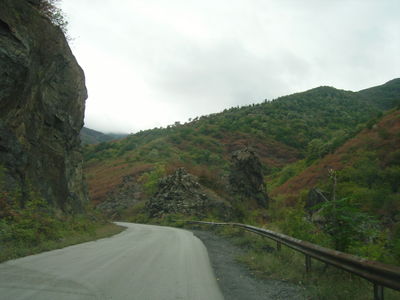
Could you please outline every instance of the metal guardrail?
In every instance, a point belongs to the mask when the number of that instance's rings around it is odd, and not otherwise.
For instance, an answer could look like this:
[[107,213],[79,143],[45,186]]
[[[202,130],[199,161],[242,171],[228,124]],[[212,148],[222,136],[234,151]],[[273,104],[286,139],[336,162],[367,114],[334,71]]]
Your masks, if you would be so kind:
[[311,258],[321,261],[362,277],[374,284],[374,300],[384,300],[383,286],[400,291],[400,267],[385,264],[378,262],[365,259],[349,254],[323,247],[279,233],[269,230],[239,223],[220,223],[197,221],[185,221],[188,223],[214,225],[225,225],[237,227],[269,238],[277,242],[277,249],[279,250],[282,244],[295,250],[305,254],[305,264],[307,273],[311,270]]

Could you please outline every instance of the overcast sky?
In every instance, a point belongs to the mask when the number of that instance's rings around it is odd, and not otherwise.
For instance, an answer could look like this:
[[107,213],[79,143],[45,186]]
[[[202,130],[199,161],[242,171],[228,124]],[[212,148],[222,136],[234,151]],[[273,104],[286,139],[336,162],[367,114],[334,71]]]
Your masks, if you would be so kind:
[[70,44],[77,59],[85,72],[89,97],[86,103],[85,126],[104,132],[130,132],[168,125],[177,121],[184,122],[193,117],[221,111],[226,108],[259,102],[323,85],[354,91],[381,84],[400,75],[400,0],[145,0],[65,0],[60,4],[69,21],[69,35],[74,39]]

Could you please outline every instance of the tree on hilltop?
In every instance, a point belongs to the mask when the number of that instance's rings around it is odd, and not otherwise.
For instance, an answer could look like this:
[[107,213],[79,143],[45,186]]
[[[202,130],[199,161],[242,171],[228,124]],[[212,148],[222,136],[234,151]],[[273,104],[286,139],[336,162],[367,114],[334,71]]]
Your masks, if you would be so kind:
[[27,0],[38,9],[41,14],[50,20],[52,24],[60,28],[63,32],[65,35],[67,32],[67,27],[68,23],[64,14],[61,9],[57,6],[62,1],[60,0]]

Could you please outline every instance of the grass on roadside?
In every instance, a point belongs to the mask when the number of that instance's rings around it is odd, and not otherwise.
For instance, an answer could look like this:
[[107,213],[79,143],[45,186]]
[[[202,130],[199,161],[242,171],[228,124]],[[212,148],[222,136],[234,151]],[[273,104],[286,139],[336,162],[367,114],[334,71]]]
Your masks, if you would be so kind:
[[89,207],[88,206],[82,214],[68,214],[56,209],[46,201],[34,192],[30,191],[28,196],[23,199],[21,191],[17,190],[18,189],[9,191],[3,188],[2,170],[0,165],[0,262],[59,248],[75,244],[110,236],[123,230],[123,227],[108,223],[105,218]]
[[[339,300],[364,300],[373,298],[373,285],[369,282],[357,276],[316,260],[312,258],[311,272],[306,273],[305,268],[305,258],[303,254],[282,245],[281,250],[277,251],[275,242],[263,237],[245,231],[237,228],[229,227],[214,227],[214,232],[227,238],[234,244],[244,250],[244,254],[237,257],[238,261],[248,266],[257,277],[265,279],[271,279],[287,281],[304,287],[305,288],[308,299]],[[385,287],[385,299],[390,300],[400,299],[400,292]],[[211,226],[202,226],[203,229],[210,230]]]
[[58,239],[54,240],[46,240],[32,246],[22,243],[10,241],[6,243],[2,243],[0,246],[0,263],[8,260],[35,254],[56,249],[63,248],[68,246],[100,239],[112,236],[119,233],[126,228],[110,223],[103,223],[101,224],[97,224],[89,231],[69,232],[69,234]]

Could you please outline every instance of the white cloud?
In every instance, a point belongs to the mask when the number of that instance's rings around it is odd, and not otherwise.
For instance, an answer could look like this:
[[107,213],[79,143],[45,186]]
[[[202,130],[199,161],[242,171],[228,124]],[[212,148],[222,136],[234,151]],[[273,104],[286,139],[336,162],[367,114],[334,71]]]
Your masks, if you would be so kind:
[[72,44],[73,51],[86,74],[89,93],[85,122],[88,127],[104,131],[122,131],[129,132],[166,125],[200,115],[216,112],[231,107],[260,101],[323,85],[329,85],[345,89],[357,90],[379,84],[399,76],[400,64],[399,56],[400,44],[399,36],[400,21],[396,13],[400,10],[400,2],[396,0],[317,0],[300,1],[290,0],[136,0],[102,1],[66,0],[61,4],[70,21],[70,34],[77,39]]

